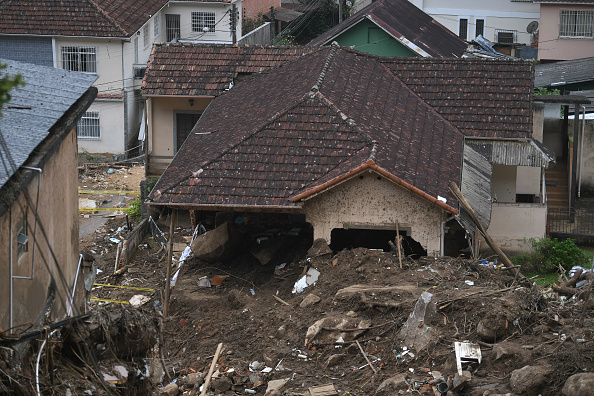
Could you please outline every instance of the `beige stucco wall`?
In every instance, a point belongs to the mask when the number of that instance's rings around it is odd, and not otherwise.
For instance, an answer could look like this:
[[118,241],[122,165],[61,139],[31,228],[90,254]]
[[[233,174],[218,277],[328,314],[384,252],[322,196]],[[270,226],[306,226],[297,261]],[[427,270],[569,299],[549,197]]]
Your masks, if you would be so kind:
[[[38,209],[39,221],[36,234],[34,280],[14,279],[13,308],[13,324],[17,325],[35,321],[45,303],[52,275],[56,278],[57,296],[52,315],[55,319],[66,312],[66,290],[72,288],[78,261],[78,221],[76,132],[72,131],[63,142],[59,150],[53,154],[42,170]],[[7,330],[10,326],[10,265],[12,260],[15,276],[31,277],[31,261],[33,257],[33,230],[35,226],[34,211],[37,200],[38,173],[27,187],[28,194],[32,201],[28,202],[21,193],[15,203],[0,219],[0,233],[3,237],[0,246],[0,268],[2,273],[0,291],[0,327]],[[17,260],[16,225],[22,217],[23,208],[26,208],[29,233],[28,251],[23,255],[21,260]],[[79,301],[73,307],[78,309]]]
[[[529,251],[530,247],[525,241],[529,238],[541,238],[545,236],[546,228],[546,205],[538,204],[516,204],[494,203],[492,209],[491,222],[487,232],[499,247],[506,253],[517,253]],[[481,242],[481,249],[485,250],[489,247],[483,239]]]
[[89,112],[94,111],[99,112],[100,120],[100,138],[79,138],[78,143],[79,151],[93,153],[121,153],[125,151],[124,134],[123,130],[124,122],[124,109],[123,100],[119,99],[113,100],[106,100],[96,99],[95,101],[87,111]]
[[493,165],[492,182],[492,189],[493,199],[497,202],[516,202],[517,171],[517,167],[513,166],[499,165]]
[[541,168],[537,167],[533,167],[517,166],[516,183],[516,194],[527,194],[540,195]]
[[304,207],[307,222],[313,225],[315,239],[322,238],[331,243],[331,231],[336,228],[344,228],[349,225],[353,228],[365,228],[370,226],[385,227],[394,227],[398,221],[400,229],[410,231],[410,236],[426,249],[428,255],[441,254],[441,224],[444,213],[442,209],[413,193],[373,172],[363,172],[360,177],[353,178],[305,202]]
[[574,39],[568,38],[559,38],[560,9],[581,10],[594,10],[594,5],[577,5],[573,4],[569,5],[549,4],[541,4],[540,12],[541,14],[541,20],[539,32],[539,37],[538,60],[568,60],[594,56],[594,39],[586,39],[578,38]]
[[[155,168],[160,168],[169,163],[175,154],[174,143],[174,114],[178,111],[204,111],[213,98],[201,97],[193,98],[194,102],[193,106],[190,106],[189,98],[185,97],[151,97],[147,99],[148,106],[147,110],[149,141],[149,155],[151,163],[158,164]],[[156,157],[168,157],[166,158],[154,158]]]
[[[583,145],[580,144],[578,155],[578,161],[580,152],[583,146],[581,185],[582,189],[587,189],[594,192],[594,120],[586,120],[584,127],[584,138]],[[573,130],[573,120],[570,120],[570,130]],[[580,130],[580,137],[581,135],[581,128]]]

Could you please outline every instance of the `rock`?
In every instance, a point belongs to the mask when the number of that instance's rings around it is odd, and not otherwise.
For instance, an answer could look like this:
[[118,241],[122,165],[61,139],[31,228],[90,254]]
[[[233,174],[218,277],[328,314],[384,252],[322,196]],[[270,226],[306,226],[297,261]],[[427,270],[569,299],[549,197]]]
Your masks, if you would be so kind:
[[236,254],[242,238],[240,234],[230,222],[225,222],[213,230],[207,232],[197,237],[191,245],[191,249],[197,258],[208,262],[225,261],[233,258]]
[[462,376],[457,373],[456,373],[452,382],[452,389],[455,393],[456,392],[462,389],[471,379],[471,373],[468,371],[462,371]]
[[430,374],[433,378],[432,384],[438,384],[444,381],[444,378],[440,371],[432,370],[430,373]]
[[326,368],[333,367],[339,364],[343,361],[345,360],[346,354],[335,354],[331,356],[327,359],[326,364],[325,363]]
[[405,391],[409,389],[409,385],[406,379],[406,373],[402,373],[385,380],[381,383],[376,392],[397,392],[401,390]]
[[317,295],[313,294],[308,294],[299,305],[302,308],[306,308],[317,303],[321,300]]
[[510,379],[510,385],[514,393],[530,395],[538,395],[540,390],[548,379],[548,376],[554,371],[552,367],[548,366],[525,366],[525,367],[512,371]]
[[279,339],[283,339],[286,335],[286,327],[285,325],[281,325],[277,330],[275,334],[275,338]]
[[419,351],[426,348],[430,342],[433,334],[430,324],[432,319],[436,312],[436,306],[431,293],[424,291],[418,299],[413,311],[400,331],[399,336],[404,340],[404,344],[408,346],[414,346],[415,349]]
[[266,390],[265,396],[280,396],[282,393],[282,389],[289,380],[290,382],[290,377],[285,379],[273,380],[268,382],[268,386]]
[[331,340],[335,341],[342,337],[343,341],[350,341],[362,334],[364,330],[358,331],[340,332],[340,330],[333,331],[323,330],[323,328],[349,329],[358,328],[365,328],[369,326],[371,322],[367,320],[359,320],[349,317],[329,316],[315,322],[314,324],[309,327],[306,333],[305,345],[314,340],[320,333],[324,332],[323,338],[326,340]]
[[332,256],[333,252],[329,247],[325,239],[322,238],[314,240],[311,248],[307,251],[307,257],[312,258],[323,256],[328,256],[328,257]]
[[175,383],[171,383],[166,386],[165,387],[160,389],[161,395],[170,396],[177,396],[179,393],[179,389],[177,384]]
[[495,355],[495,360],[509,358],[513,357],[517,363],[519,360],[523,361],[526,356],[526,352],[520,344],[509,342],[505,342],[494,345],[492,351]]
[[212,386],[212,387],[216,392],[221,393],[230,390],[233,384],[230,378],[226,376],[223,376],[213,381]]
[[191,373],[187,375],[183,381],[183,382],[186,386],[191,387],[199,386],[203,383],[205,376],[205,374],[201,372],[196,372],[198,373]]
[[149,368],[149,379],[153,385],[157,385],[161,383],[163,380],[165,374],[163,368],[163,367],[159,359],[153,359],[150,361]]
[[494,320],[491,318],[488,320],[483,319],[478,323],[476,331],[478,336],[484,341],[489,342],[493,342],[499,339],[503,339],[506,333],[506,322],[505,318],[501,318],[498,320]]
[[581,373],[579,374],[575,374],[568,378],[563,387],[562,391],[562,395],[567,396],[577,395],[584,396],[594,396],[594,373]]
[[246,295],[237,290],[233,289],[234,290],[230,290],[227,296],[227,299],[231,308],[234,309],[238,309],[242,308],[245,304],[245,301]]

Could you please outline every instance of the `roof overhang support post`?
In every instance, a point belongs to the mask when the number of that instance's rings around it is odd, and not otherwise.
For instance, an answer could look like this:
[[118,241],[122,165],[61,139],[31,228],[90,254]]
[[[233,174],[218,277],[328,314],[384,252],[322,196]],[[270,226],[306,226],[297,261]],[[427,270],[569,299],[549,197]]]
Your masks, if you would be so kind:
[[577,170],[578,150],[580,137],[579,134],[579,105],[575,104],[574,111],[573,136],[570,140],[570,147],[571,155],[569,159],[571,161],[570,170],[570,214],[570,221],[572,224],[575,220],[575,205],[577,193]]

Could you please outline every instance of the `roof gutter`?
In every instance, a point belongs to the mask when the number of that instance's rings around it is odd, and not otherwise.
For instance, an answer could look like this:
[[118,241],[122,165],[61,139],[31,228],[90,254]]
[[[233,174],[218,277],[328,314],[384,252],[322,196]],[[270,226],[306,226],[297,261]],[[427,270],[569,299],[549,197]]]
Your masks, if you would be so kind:
[[67,35],[45,34],[29,34],[25,33],[21,34],[12,34],[0,33],[0,36],[12,36],[19,37],[23,36],[32,37],[41,37],[48,38],[46,37],[61,38],[70,38],[68,39],[77,38],[103,39],[110,40],[121,40],[129,42],[131,41],[131,37],[135,34],[133,34],[129,37],[113,36],[94,36],[72,35]]
[[147,205],[152,206],[163,206],[180,209],[203,210],[209,210],[211,211],[216,210],[247,211],[260,211],[265,210],[291,212],[302,212],[302,204],[297,202],[295,206],[273,205],[235,205],[213,204],[200,204],[198,205],[182,203],[168,203],[146,202]]
[[372,160],[368,160],[367,162],[343,175],[295,196],[291,199],[294,201],[305,199],[313,195],[335,186],[338,183],[342,182],[363,171],[369,169],[373,170],[386,178],[399,185],[420,196],[426,200],[440,207],[445,210],[454,214],[458,214],[458,211],[454,208],[439,200],[407,182],[395,176],[379,166]]

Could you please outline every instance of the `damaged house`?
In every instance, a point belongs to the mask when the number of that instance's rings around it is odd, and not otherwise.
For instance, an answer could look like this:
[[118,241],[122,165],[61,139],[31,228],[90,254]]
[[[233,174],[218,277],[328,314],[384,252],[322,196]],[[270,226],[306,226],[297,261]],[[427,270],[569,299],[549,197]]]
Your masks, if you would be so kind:
[[[456,220],[461,211],[448,186],[452,181],[460,186],[494,240],[509,242],[502,247],[521,249],[525,237],[542,237],[545,233],[546,205],[541,183],[546,166],[551,159],[542,145],[533,139],[532,90],[533,64],[521,61],[507,61],[383,58],[332,45],[320,48],[275,68],[248,78],[212,101],[150,194],[147,203],[154,208],[168,208],[194,211],[198,218],[207,213],[215,213],[221,218],[291,215],[312,226],[313,239],[324,239],[335,250],[351,246],[363,246],[363,238],[386,241],[394,238],[397,229],[406,239],[411,253],[434,255],[454,254],[467,245],[465,233]],[[473,225],[462,212],[459,219],[471,237],[475,236]]]
[[92,86],[98,76],[7,60],[0,61],[8,67],[2,71],[8,75],[21,75],[25,85],[10,92],[13,98],[4,106],[0,120],[0,233],[2,237],[0,244],[1,292],[0,331],[21,332],[32,325],[38,327],[46,316],[52,319],[80,311],[78,301],[72,302],[71,296],[78,278],[79,253],[77,149],[77,123],[96,97],[97,89]]

